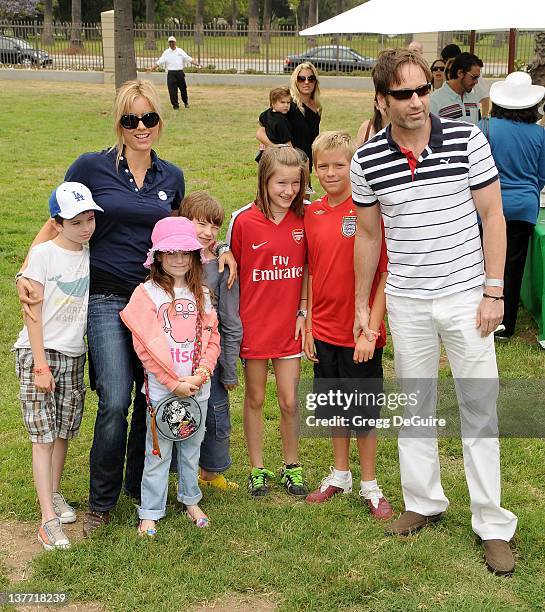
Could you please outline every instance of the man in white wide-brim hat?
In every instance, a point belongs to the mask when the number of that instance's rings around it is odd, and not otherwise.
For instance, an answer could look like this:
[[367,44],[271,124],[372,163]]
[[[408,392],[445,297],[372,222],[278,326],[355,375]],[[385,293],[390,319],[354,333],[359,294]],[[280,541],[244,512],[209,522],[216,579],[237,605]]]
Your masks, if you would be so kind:
[[492,104],[491,119],[480,124],[488,138],[494,159],[499,172],[504,216],[506,220],[507,247],[504,274],[504,314],[502,325],[494,334],[497,341],[508,341],[515,331],[522,280],[529,240],[538,218],[540,193],[545,184],[545,130],[536,123],[540,117],[539,108],[545,95],[545,86],[533,85],[529,73],[515,72],[508,75],[505,80],[494,83],[489,91]]

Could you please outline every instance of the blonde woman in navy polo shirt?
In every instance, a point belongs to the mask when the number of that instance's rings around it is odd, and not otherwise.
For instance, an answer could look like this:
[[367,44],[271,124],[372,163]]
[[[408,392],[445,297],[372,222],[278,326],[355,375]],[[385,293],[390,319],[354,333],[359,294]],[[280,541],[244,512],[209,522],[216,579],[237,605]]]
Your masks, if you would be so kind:
[[[91,366],[90,373],[98,395],[98,409],[90,458],[90,482],[89,509],[84,518],[84,534],[88,535],[100,526],[109,522],[111,510],[115,507],[122,487],[125,450],[127,462],[123,489],[132,497],[139,498],[144,456],[146,400],[142,393],[143,375],[142,367],[133,350],[131,335],[119,318],[119,313],[126,305],[134,288],[145,279],[146,271],[142,264],[151,245],[151,231],[158,220],[176,213],[184,196],[184,175],[180,168],[157,157],[152,147],[161,135],[163,124],[160,114],[158,95],[152,84],[146,81],[131,81],[124,84],[118,92],[114,108],[114,121],[117,143],[109,150],[81,155],[67,171],[65,180],[82,182],[89,187],[95,200],[105,210],[90,243],[90,284],[88,318],[88,341]],[[23,279],[17,283],[19,296],[23,304],[29,301],[30,290]],[[38,235],[35,243],[50,239],[54,228],[48,222]],[[135,392],[130,431],[127,444],[128,416],[133,388]]]

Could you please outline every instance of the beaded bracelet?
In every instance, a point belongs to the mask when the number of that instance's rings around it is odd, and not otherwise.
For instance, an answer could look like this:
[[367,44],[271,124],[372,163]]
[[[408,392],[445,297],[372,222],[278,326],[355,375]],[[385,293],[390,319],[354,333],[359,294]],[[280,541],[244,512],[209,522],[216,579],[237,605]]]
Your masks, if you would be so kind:
[[305,331],[305,333],[312,333],[312,328],[306,328]]
[[492,299],[496,301],[500,300],[504,300],[504,296],[495,296],[484,293],[483,292],[483,297],[486,298]]
[[205,384],[209,381],[211,377],[211,373],[209,369],[205,366],[199,366],[195,371],[195,375],[196,375],[202,378],[203,384]]

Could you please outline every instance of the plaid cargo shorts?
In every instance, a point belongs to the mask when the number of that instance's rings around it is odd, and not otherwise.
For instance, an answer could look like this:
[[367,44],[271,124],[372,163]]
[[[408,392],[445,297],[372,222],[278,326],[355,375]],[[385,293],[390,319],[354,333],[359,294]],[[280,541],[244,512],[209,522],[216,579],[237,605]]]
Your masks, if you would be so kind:
[[31,349],[16,349],[16,373],[20,382],[20,395],[22,414],[26,428],[33,443],[51,443],[58,437],[65,439],[71,439],[78,434],[82,418],[85,394],[85,388],[83,379],[86,354],[76,357],[70,357],[54,350],[45,349],[46,358],[55,382],[55,391],[47,393],[40,392],[35,388],[33,371],[34,363]]

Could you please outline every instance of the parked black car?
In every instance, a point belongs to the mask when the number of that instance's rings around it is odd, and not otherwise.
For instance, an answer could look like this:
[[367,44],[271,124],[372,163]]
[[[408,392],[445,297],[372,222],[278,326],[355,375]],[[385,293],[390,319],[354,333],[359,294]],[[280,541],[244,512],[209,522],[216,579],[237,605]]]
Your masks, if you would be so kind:
[[52,64],[52,60],[45,51],[38,50],[33,47],[27,42],[21,39],[10,37],[0,36],[0,63],[5,64],[21,64],[27,66],[31,66]]
[[292,72],[296,66],[306,61],[310,62],[318,69],[322,71],[332,71],[351,72],[355,70],[370,70],[376,65],[376,59],[362,56],[352,49],[345,46],[341,46],[331,45],[312,48],[301,54],[287,56],[284,61],[284,73]]

